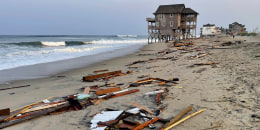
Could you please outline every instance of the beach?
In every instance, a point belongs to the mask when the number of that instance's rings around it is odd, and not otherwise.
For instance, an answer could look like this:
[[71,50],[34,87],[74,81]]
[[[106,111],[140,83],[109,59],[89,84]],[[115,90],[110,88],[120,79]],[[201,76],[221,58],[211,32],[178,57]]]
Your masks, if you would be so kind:
[[[83,92],[79,88],[96,85],[104,85],[106,81],[83,82],[82,77],[87,75],[94,74],[93,71],[108,69],[110,71],[114,71],[121,70],[122,72],[133,71],[132,73],[122,76],[112,78],[108,80],[108,84],[112,83],[116,84],[123,89],[131,83],[135,81],[149,77],[165,79],[175,78],[179,79],[178,84],[168,84],[160,86],[158,84],[144,85],[137,87],[141,91],[111,99],[106,100],[97,105],[92,105],[78,111],[72,111],[60,114],[52,115],[47,115],[20,123],[6,128],[7,130],[18,129],[47,129],[51,130],[62,129],[90,129],[90,115],[103,111],[107,108],[117,110],[127,110],[133,107],[130,102],[135,102],[153,111],[159,109],[154,100],[155,96],[145,96],[144,93],[154,91],[161,88],[167,88],[169,91],[162,104],[168,106],[160,113],[159,117],[167,119],[171,118],[188,106],[193,106],[193,112],[203,109],[207,109],[206,111],[182,123],[174,128],[179,129],[255,129],[259,128],[260,116],[256,117],[259,113],[260,83],[260,54],[259,50],[260,46],[260,40],[259,36],[253,37],[238,37],[225,36],[221,37],[203,38],[194,40],[194,45],[190,46],[173,47],[173,43],[156,43],[146,45],[137,51],[137,48],[127,51],[122,57],[112,57],[116,54],[104,55],[104,60],[100,62],[93,62],[87,65],[80,65],[74,68],[69,66],[70,71],[63,71],[48,77],[7,82],[0,85],[0,89],[19,86],[30,85],[29,87],[18,88],[5,90],[0,91],[0,95],[1,109],[6,108],[15,109],[52,96],[61,97]],[[79,62],[84,59],[78,58],[76,60],[60,62],[61,66],[73,62]],[[48,71],[41,68],[35,68],[31,70]],[[138,61],[144,61],[136,64],[128,65],[132,63]],[[158,128],[162,123],[155,124]],[[3,75],[8,77],[8,72]],[[110,60],[105,60],[108,56]],[[137,88],[128,88],[132,90]]]

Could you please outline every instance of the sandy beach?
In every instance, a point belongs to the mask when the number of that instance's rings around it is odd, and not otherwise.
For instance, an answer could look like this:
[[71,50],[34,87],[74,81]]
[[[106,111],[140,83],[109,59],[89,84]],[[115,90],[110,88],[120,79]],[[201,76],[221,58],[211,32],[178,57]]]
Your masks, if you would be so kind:
[[[194,45],[188,47],[182,46],[179,50],[170,43],[160,43],[148,44],[135,53],[112,59],[99,62],[83,67],[64,72],[44,78],[8,82],[8,84],[1,84],[0,89],[19,86],[31,85],[28,87],[4,90],[0,91],[0,99],[1,105],[0,109],[9,108],[12,110],[52,96],[60,97],[83,92],[79,88],[96,85],[104,85],[106,81],[82,82],[82,77],[90,74],[94,74],[93,71],[108,69],[110,71],[122,70],[122,72],[133,71],[133,73],[109,79],[108,84],[112,83],[116,84],[123,89],[131,83],[135,81],[149,77],[165,79],[175,78],[179,78],[178,84],[166,84],[159,87],[158,84],[144,85],[128,89],[140,89],[139,92],[103,101],[98,105],[92,105],[79,111],[73,111],[55,115],[46,115],[5,128],[6,130],[21,129],[31,130],[40,129],[56,130],[59,129],[90,129],[90,115],[100,112],[108,108],[116,110],[127,110],[134,107],[130,102],[135,102],[153,111],[157,110],[159,106],[154,101],[156,97],[152,96],[145,96],[144,93],[156,90],[162,88],[167,88],[169,92],[161,105],[167,105],[164,111],[160,113],[159,117],[169,119],[173,117],[186,107],[191,105],[194,112],[206,108],[206,111],[182,123],[175,127],[177,129],[194,129],[198,130],[221,129],[259,129],[260,113],[259,114],[260,82],[260,37],[230,37],[226,36],[222,37],[207,38],[194,40]],[[136,61],[145,61],[149,61],[126,66]],[[214,63],[210,65],[198,65],[202,63]],[[156,123],[157,128],[163,124]]]

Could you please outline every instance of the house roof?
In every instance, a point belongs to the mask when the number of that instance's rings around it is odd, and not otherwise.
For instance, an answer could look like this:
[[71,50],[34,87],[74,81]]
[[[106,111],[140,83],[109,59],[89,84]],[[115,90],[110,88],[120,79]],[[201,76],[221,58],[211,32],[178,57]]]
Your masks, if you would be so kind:
[[190,8],[184,8],[182,12],[184,14],[198,14],[198,13]]
[[207,24],[203,25],[203,27],[212,27],[216,25],[214,24]]
[[161,5],[159,6],[154,14],[158,14],[173,13],[181,13],[182,11],[185,7],[185,5],[183,4],[175,4],[173,5]]

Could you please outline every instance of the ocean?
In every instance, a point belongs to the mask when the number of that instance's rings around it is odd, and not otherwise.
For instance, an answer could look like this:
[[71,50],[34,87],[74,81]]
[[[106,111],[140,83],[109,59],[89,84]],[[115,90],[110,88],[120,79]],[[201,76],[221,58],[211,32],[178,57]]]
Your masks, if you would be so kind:
[[[119,51],[122,50],[129,50],[130,47],[140,48],[147,44],[147,37],[139,35],[104,35],[106,36],[98,35],[17,35],[2,35],[0,38],[0,81],[17,80],[23,79],[38,78],[37,76],[41,75],[45,76],[49,74],[54,74],[50,72],[45,74],[44,71],[38,72],[33,72],[26,66],[33,66],[41,64],[46,64],[54,62],[61,61],[83,57],[88,57],[89,62],[85,60],[83,64],[80,60],[81,67],[90,62],[92,57],[93,57],[96,62],[119,56],[127,54]],[[65,67],[64,69],[56,68],[50,70],[50,66],[46,71],[59,72],[70,69]],[[108,58],[102,59],[96,55],[104,55]],[[114,51],[113,56],[108,56],[107,54]],[[72,66],[77,66],[77,63],[73,63],[71,68],[78,68]],[[23,75],[20,75],[20,73],[27,73],[27,78]],[[8,77],[4,76],[8,73]],[[66,62],[62,63],[66,65]],[[30,72],[33,74],[28,74]]]
[[76,36],[64,35],[60,36],[50,35],[39,35],[35,36],[0,36],[0,70],[8,69],[23,66],[36,64],[56,61],[60,60],[69,59],[73,58],[101,53],[108,51],[111,51],[122,48],[126,48],[130,46],[143,45],[147,43],[146,36],[130,35],[120,35],[98,36]]

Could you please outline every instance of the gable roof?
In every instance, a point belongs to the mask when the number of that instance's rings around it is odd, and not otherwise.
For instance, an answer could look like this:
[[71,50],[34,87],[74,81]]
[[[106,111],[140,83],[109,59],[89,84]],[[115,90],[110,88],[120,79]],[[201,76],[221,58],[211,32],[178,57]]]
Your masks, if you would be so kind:
[[172,5],[161,5],[159,6],[154,14],[160,14],[164,13],[162,14],[168,13],[172,13],[176,14],[177,13],[181,13],[182,11],[185,7],[185,5],[183,4],[176,4]]
[[198,14],[198,13],[190,8],[184,8],[182,12],[184,14]]

